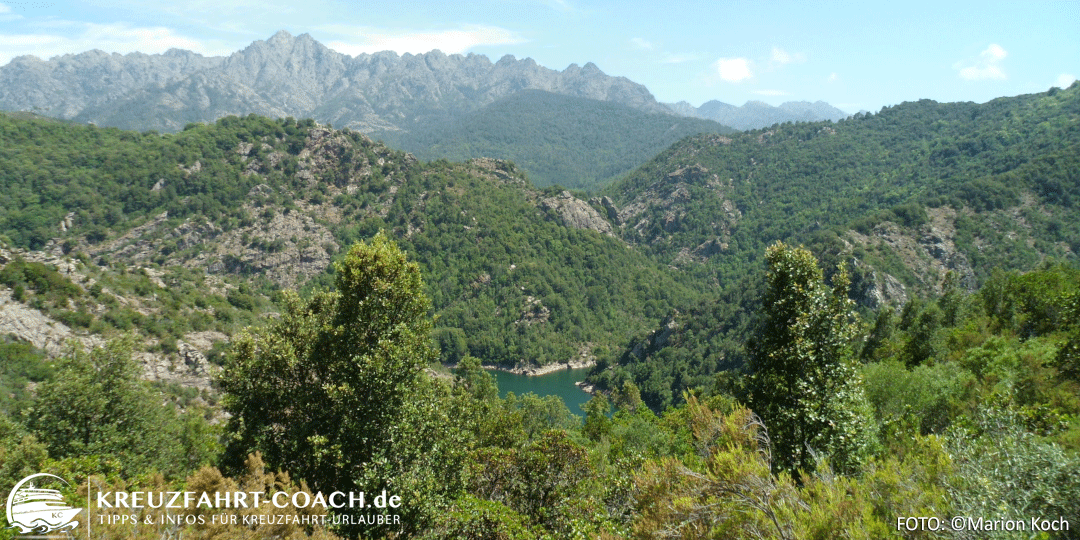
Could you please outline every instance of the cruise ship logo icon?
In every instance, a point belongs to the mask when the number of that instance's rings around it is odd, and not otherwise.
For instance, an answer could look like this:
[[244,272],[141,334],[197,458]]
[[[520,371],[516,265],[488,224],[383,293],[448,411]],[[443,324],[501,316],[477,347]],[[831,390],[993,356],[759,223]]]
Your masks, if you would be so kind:
[[60,530],[72,531],[80,525],[74,519],[82,510],[67,505],[61,492],[56,489],[47,489],[42,486],[57,487],[68,484],[62,478],[46,473],[39,473],[27,477],[18,482],[10,493],[6,503],[7,518],[10,528],[19,528],[21,534],[45,534]]

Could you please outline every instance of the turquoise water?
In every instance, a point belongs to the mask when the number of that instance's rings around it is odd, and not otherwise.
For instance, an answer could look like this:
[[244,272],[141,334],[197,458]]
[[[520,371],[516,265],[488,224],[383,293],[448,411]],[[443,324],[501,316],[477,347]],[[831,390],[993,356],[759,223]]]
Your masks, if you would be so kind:
[[540,396],[555,395],[559,396],[566,404],[570,412],[579,416],[584,416],[582,406],[592,397],[573,383],[583,380],[587,374],[588,368],[581,369],[563,370],[541,376],[527,376],[501,371],[491,371],[495,376],[499,388],[500,396],[504,397],[511,390],[517,395],[532,392]]

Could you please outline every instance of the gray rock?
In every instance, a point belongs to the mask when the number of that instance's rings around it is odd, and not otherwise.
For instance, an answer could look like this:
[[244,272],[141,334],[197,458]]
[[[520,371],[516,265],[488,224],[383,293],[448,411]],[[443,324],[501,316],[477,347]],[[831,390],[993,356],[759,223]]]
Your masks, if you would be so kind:
[[560,219],[565,226],[581,229],[588,229],[609,235],[614,236],[610,222],[606,220],[591,206],[586,202],[576,198],[568,191],[564,191],[556,197],[542,198],[539,203],[540,208],[554,212]]
[[447,118],[477,109],[522,89],[537,89],[567,95],[616,102],[651,112],[667,112],[643,86],[622,77],[607,76],[591,62],[582,67],[573,64],[561,72],[537,65],[532,59],[519,60],[507,55],[494,64],[484,55],[447,55],[437,50],[417,55],[382,52],[351,57],[329,49],[306,34],[295,37],[283,31],[264,41],[258,41],[226,57],[207,58],[191,52],[174,50],[157,56],[138,53],[123,55],[92,51],[45,60],[30,56],[19,57],[0,69],[0,109],[32,111],[55,117],[131,129],[177,131],[190,122],[211,122],[223,116],[253,113],[270,117],[311,117],[321,122],[368,132],[407,130],[418,123]]

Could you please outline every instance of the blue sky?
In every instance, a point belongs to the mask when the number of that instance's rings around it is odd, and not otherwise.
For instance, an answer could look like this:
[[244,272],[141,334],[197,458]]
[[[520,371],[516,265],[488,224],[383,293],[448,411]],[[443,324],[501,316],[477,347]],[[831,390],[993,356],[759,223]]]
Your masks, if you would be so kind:
[[593,62],[608,74],[623,76],[647,86],[661,102],[687,101],[696,106],[713,99],[739,105],[752,99],[774,104],[796,100],[823,100],[849,112],[878,110],[883,106],[925,98],[941,101],[985,101],[997,97],[1044,91],[1052,86],[1067,86],[1080,75],[1080,2],[825,2],[587,2],[583,0],[485,0],[462,2],[308,0],[302,3],[271,0],[198,0],[180,3],[130,0],[93,0],[86,2],[0,0],[0,66],[18,55],[31,54],[43,58],[95,49],[123,53],[161,53],[174,46],[208,55],[226,55],[283,29],[295,35],[307,33],[331,48],[350,55],[381,50],[418,53],[438,48],[447,53],[479,53],[496,60],[506,54],[533,58],[540,64],[560,71],[572,63]]

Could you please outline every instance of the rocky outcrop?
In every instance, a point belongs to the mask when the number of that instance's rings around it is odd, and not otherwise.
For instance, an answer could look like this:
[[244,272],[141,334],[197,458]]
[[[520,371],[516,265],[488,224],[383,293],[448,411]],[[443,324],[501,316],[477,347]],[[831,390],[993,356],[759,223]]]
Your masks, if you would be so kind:
[[614,237],[611,224],[586,202],[573,196],[569,191],[563,191],[556,197],[540,198],[539,207],[547,211],[553,212],[565,226],[580,229],[587,229],[596,231]]
[[882,272],[859,260],[852,258],[852,264],[854,268],[850,292],[850,296],[860,305],[870,309],[878,309],[885,306],[891,305],[898,308],[906,304],[909,298],[907,291],[903,284],[892,275]]
[[143,367],[143,376],[145,380],[162,382],[205,391],[211,391],[212,368],[203,353],[188,343],[180,341],[176,343],[178,351],[176,355],[164,355],[146,352],[139,352],[134,355]]
[[[5,286],[0,286],[0,335],[31,344],[53,358],[68,353],[71,347],[87,349],[106,345],[106,340],[99,335],[72,328],[37,309],[14,299],[12,291]],[[144,379],[177,384],[211,392],[212,367],[203,353],[219,341],[228,341],[228,335],[215,331],[203,331],[185,335],[185,341],[177,341],[177,352],[166,355],[158,351],[160,341],[153,337],[137,343],[133,357],[142,365]],[[68,258],[46,251],[9,250],[0,248],[0,266],[17,258],[48,265],[80,287],[93,287],[98,281],[89,275],[88,268],[92,263],[77,263]],[[121,305],[151,317],[155,316],[153,301],[147,298],[115,296],[108,288],[102,288],[101,293],[115,298]],[[168,286],[162,279],[164,273],[153,268],[136,267],[129,270],[141,273],[157,287],[162,289]],[[87,306],[88,311],[99,314],[106,310],[105,305]],[[207,291],[221,293],[225,291]]]
[[521,324],[526,325],[541,324],[545,323],[549,320],[551,313],[550,309],[543,305],[541,301],[530,295],[525,297],[525,307],[519,319],[513,324]]
[[49,318],[42,312],[14,300],[10,290],[0,288],[0,335],[6,336],[11,335],[17,339],[31,344],[35,347],[55,356],[62,354],[67,346],[72,342],[86,346],[102,345],[103,341],[96,337],[77,335],[67,325]]
[[[914,229],[904,227],[891,221],[885,221],[876,225],[868,236],[853,230],[844,234],[849,243],[867,248],[878,246],[891,250],[916,278],[921,288],[939,294],[946,274],[951,272],[957,276],[962,287],[973,290],[976,285],[975,274],[966,255],[957,249],[954,240],[956,232],[955,223],[959,211],[949,207],[927,208],[929,222]],[[897,278],[872,270],[872,277],[863,288],[861,302],[871,307],[888,303],[903,303],[908,298]]]
[[[661,177],[651,185],[639,191],[621,207],[610,206],[616,214],[615,222],[645,242],[652,243],[660,241],[667,235],[677,232],[682,228],[692,202],[696,196],[716,199],[723,213],[711,216],[710,225],[713,238],[694,247],[687,246],[682,248],[673,261],[678,264],[694,261],[700,262],[727,250],[732,229],[742,217],[742,212],[729,197],[733,186],[733,179],[724,180],[716,173],[696,162],[681,166]],[[724,145],[730,144],[731,138],[715,135],[707,138],[707,144]],[[662,234],[657,236],[655,224]]]
[[644,339],[636,342],[630,350],[630,354],[640,359],[667,346],[672,336],[677,330],[679,326],[678,322],[679,312],[675,311],[665,319],[660,327],[652,332]]

